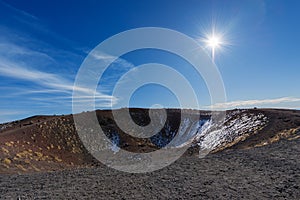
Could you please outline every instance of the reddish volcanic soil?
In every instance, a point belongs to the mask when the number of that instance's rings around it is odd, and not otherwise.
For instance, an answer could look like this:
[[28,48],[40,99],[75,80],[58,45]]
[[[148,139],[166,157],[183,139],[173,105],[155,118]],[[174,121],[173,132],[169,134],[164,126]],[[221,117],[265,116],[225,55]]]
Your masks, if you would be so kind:
[[82,165],[88,162],[87,159],[73,125],[71,116],[62,116],[58,117],[52,116],[37,116],[8,124],[9,128],[4,128],[0,133],[1,148],[0,155],[2,161],[0,167],[0,173],[17,173],[47,171],[51,171],[57,169],[71,168],[73,167]]

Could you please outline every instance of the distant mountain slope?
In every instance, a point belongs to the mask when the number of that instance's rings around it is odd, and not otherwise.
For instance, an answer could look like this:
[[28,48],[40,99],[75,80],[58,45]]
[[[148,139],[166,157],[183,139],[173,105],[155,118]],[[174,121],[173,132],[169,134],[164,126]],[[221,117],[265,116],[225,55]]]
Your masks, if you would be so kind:
[[[284,139],[292,140],[300,137],[300,111],[293,110],[260,109],[238,110],[226,111],[226,116],[225,120],[222,124],[214,122],[211,118],[211,112],[205,111],[201,112],[200,120],[192,118],[196,111],[188,110],[181,111],[176,109],[169,109],[167,112],[167,120],[162,130],[156,135],[146,139],[135,138],[123,132],[114,122],[111,111],[97,111],[97,115],[99,123],[108,137],[112,139],[114,144],[126,150],[136,152],[150,152],[165,146],[173,139],[175,134],[180,134],[181,141],[173,141],[175,146],[185,145],[192,143],[193,148],[188,151],[192,152],[200,153],[216,152],[227,149],[243,149],[256,147],[270,144],[278,141]],[[72,115],[64,116],[35,116],[22,120],[0,125],[0,173],[20,173],[46,171],[92,166],[99,163],[87,152],[77,134]],[[147,125],[150,120],[147,109],[130,109],[133,120],[140,125]],[[184,121],[187,128],[179,130],[180,117],[182,113],[186,119]],[[88,115],[90,113],[81,113],[80,116]]]

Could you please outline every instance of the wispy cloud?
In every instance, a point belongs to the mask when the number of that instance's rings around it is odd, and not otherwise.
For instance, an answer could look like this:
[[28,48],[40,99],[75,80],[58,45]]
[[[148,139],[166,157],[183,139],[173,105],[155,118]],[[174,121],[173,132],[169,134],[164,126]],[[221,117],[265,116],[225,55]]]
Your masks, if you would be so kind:
[[[116,103],[117,99],[110,94],[113,81],[117,79],[122,70],[133,68],[132,64],[123,59],[114,57],[100,52],[93,53],[94,58],[100,62],[106,63],[114,61],[113,73],[107,74],[99,87],[94,91],[86,86],[74,87],[74,82],[77,70],[84,58],[89,52],[83,51],[88,47],[78,47],[74,42],[67,39],[52,31],[38,18],[31,14],[18,9],[4,2],[0,1],[0,5],[5,7],[5,12],[0,14],[0,16],[5,16],[8,23],[0,21],[0,92],[2,96],[0,99],[0,121],[6,121],[26,115],[33,114],[71,113],[72,109],[72,102],[86,104],[94,100],[97,108],[109,107]],[[73,90],[80,91],[80,96],[72,98]],[[37,38],[46,38],[44,41]],[[13,28],[8,24],[14,24]],[[90,75],[95,76],[92,71]]]
[[44,61],[48,60],[47,61],[55,63],[56,61],[51,57],[45,53],[37,51],[34,51],[28,48],[22,47],[18,45],[12,43],[4,42],[0,42],[0,55],[4,57],[15,58],[28,57],[33,57],[41,59]]
[[29,14],[29,13],[22,10],[16,8],[10,5],[9,4],[2,1],[0,1],[0,5],[1,4],[6,7],[14,11],[18,14],[34,20],[38,20],[38,18],[31,14]]
[[[26,117],[26,114],[30,113],[28,112],[30,111],[22,110],[4,110],[0,109],[0,124],[7,122],[13,121],[19,119]],[[19,117],[16,117],[17,116]]]
[[[299,103],[300,105],[300,98],[288,97],[283,97],[281,98],[271,99],[253,100],[248,100],[234,101],[223,103],[218,103],[211,106],[207,106],[207,108],[218,109],[226,109],[237,108],[246,107],[265,106],[271,106],[276,107],[281,104],[286,103]],[[286,107],[288,106],[284,106],[282,107]]]
[[96,60],[100,60],[106,62],[110,62],[108,63],[114,62],[116,64],[120,64],[118,65],[122,66],[122,70],[126,69],[130,69],[136,67],[133,64],[124,59],[118,57],[112,56],[114,55],[109,55],[103,52],[97,51],[93,50],[95,51],[90,52],[90,55],[94,57]]
[[[64,58],[59,55],[57,59],[46,53],[48,46],[38,44],[39,48],[45,51],[40,51],[22,44],[18,45],[18,41],[23,40],[28,40],[32,41],[31,38],[16,38],[12,35],[9,39],[9,32],[5,32],[0,39],[0,79],[2,80],[0,86],[0,91],[2,95],[1,101],[0,113],[1,117],[0,122],[9,121],[24,116],[39,114],[71,113],[72,103],[87,103],[95,100],[97,108],[109,107],[117,102],[117,98],[104,93],[104,90],[98,90],[94,91],[89,88],[81,87],[74,87],[74,82],[75,74],[69,73],[64,73],[64,71],[58,70],[62,64],[61,60],[69,60],[70,56],[74,57],[73,52],[63,52]],[[72,94],[74,89],[80,92],[81,96],[72,99]],[[60,55],[61,50],[59,49],[57,51]],[[110,58],[102,58],[104,61]],[[20,111],[25,109],[26,107],[27,111]],[[52,53],[55,50],[51,49]],[[68,66],[63,66],[67,68]]]
[[[0,59],[0,72],[1,76],[5,76],[30,81],[36,84],[42,85],[48,88],[47,91],[49,90],[49,88],[54,90],[63,92],[70,93],[75,89],[79,91],[83,92],[87,94],[93,94],[96,98],[105,99],[109,99],[109,100],[113,99],[113,97],[97,92],[95,92],[88,88],[79,87],[75,88],[72,81],[67,80],[59,75],[40,71],[35,69],[31,69],[26,67],[24,67],[17,63],[5,60],[6,59]],[[85,99],[88,96],[84,96]]]
[[27,112],[25,111],[18,111],[4,110],[0,110],[1,115],[4,116],[4,115],[9,116],[19,114],[23,114]]

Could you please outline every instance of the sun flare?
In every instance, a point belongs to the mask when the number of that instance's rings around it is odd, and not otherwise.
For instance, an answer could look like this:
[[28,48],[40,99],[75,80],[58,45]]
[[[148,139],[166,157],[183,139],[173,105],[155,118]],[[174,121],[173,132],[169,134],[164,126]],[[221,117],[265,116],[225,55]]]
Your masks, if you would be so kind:
[[220,49],[224,44],[222,37],[220,37],[220,36],[213,33],[212,34],[207,36],[204,40],[204,43],[207,45],[205,46],[211,49],[211,55],[213,62],[215,58],[215,53],[216,49]]
[[211,36],[211,37],[207,39],[207,45],[212,48],[216,48],[220,47],[221,43],[221,39],[219,37],[215,36]]

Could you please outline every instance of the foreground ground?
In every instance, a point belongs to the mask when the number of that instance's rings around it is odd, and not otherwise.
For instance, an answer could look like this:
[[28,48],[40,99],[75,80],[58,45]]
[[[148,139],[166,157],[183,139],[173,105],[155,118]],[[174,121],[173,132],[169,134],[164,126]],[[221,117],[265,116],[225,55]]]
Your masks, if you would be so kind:
[[1,199],[96,199],[300,199],[300,138],[292,140],[282,140],[277,143],[265,146],[243,150],[239,149],[226,150],[215,154],[212,154],[203,159],[199,159],[194,155],[186,155],[171,165],[161,170],[150,173],[142,174],[130,174],[121,172],[102,166],[94,168],[88,168],[68,170],[57,172],[42,172],[33,174],[21,175],[0,175],[0,189]]

